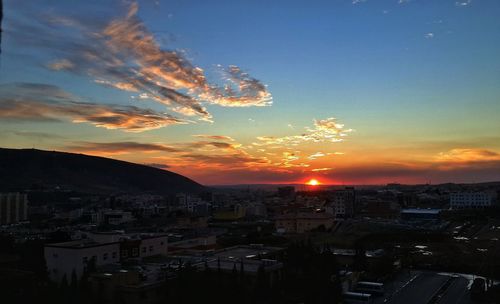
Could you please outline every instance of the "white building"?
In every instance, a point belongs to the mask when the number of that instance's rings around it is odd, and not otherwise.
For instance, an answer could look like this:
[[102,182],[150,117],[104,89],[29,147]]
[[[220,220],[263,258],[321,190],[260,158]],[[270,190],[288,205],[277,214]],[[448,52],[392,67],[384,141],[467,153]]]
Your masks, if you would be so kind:
[[93,233],[87,236],[90,238],[75,241],[45,245],[44,251],[49,277],[52,281],[60,283],[65,274],[69,283],[72,276],[74,270],[79,280],[87,268],[92,264],[98,267],[104,265],[118,262],[129,259],[139,259],[145,257],[157,255],[166,255],[168,251],[168,236],[163,234],[153,234],[149,233],[133,234],[126,234],[121,231],[115,231],[104,233]]
[[461,192],[455,193],[450,194],[450,205],[451,209],[471,209],[486,208],[492,206],[493,202],[493,198],[491,194],[486,192]]
[[120,258],[119,254],[121,245],[117,242],[111,243],[100,243],[89,240],[80,240],[68,242],[45,245],[44,252],[49,278],[56,283],[60,283],[65,274],[69,283],[72,276],[72,272],[75,271],[77,278],[81,278],[85,269],[93,263],[96,266],[119,262]]
[[28,220],[28,211],[27,213],[28,205],[27,194],[15,193],[0,193],[0,225],[12,224]]

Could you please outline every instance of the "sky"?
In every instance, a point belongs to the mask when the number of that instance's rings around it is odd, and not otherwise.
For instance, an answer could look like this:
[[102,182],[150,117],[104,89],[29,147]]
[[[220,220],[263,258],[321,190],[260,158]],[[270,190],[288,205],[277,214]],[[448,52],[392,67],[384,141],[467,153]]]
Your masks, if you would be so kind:
[[203,184],[302,183],[314,178],[325,184],[354,184],[480,182],[500,180],[500,18],[500,0],[406,0],[250,1],[236,0],[200,1],[178,0],[108,1],[4,0],[0,62],[0,146],[6,148],[32,148],[89,154],[140,163],[183,174]]

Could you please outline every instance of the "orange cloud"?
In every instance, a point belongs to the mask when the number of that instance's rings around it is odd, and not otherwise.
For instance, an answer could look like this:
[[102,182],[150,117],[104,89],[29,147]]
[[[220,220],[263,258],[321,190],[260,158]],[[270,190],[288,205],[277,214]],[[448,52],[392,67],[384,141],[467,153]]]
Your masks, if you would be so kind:
[[496,152],[484,149],[461,148],[457,148],[444,152],[439,153],[436,157],[436,161],[440,162],[463,163],[474,162],[495,161],[500,160],[500,154]]
[[[96,83],[121,90],[136,92],[166,106],[171,110],[187,116],[196,116],[205,121],[211,121],[211,115],[203,104],[215,104],[227,107],[267,106],[272,104],[272,96],[265,85],[236,66],[223,67],[219,66],[223,74],[222,85],[211,83],[207,80],[203,69],[195,66],[179,51],[162,49],[154,36],[137,16],[138,6],[135,1],[129,7],[125,15],[114,19],[101,27],[69,18],[51,17],[48,21],[54,30],[54,36],[44,38],[43,47],[54,47],[61,54],[61,58],[47,66],[54,70],[89,75],[94,78]],[[34,43],[41,38],[31,33],[17,33],[14,37],[24,36],[23,42],[30,41]],[[68,27],[78,32],[71,36],[63,35]],[[58,26],[63,29],[57,32]],[[66,40],[68,45],[64,46]]]
[[25,83],[0,85],[0,118],[21,120],[44,121],[68,119],[76,123],[86,122],[102,128],[111,129],[120,129],[129,132],[139,132],[161,128],[173,124],[183,124],[187,122],[169,115],[161,113],[148,109],[142,109],[137,107],[106,104],[101,104],[82,102],[75,97],[54,86],[49,85]]

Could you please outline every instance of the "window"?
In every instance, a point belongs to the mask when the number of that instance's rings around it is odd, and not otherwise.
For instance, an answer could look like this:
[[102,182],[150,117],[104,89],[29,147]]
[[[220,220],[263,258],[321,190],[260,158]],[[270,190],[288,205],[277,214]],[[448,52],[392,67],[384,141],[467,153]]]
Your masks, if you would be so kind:
[[116,259],[117,253],[115,252],[112,253],[112,258],[115,259]]
[[88,257],[83,257],[82,260],[83,264],[86,264],[88,261]]
[[164,244],[163,240],[160,244],[162,247]]
[[121,251],[121,257],[124,258],[128,257],[128,251],[125,249]]
[[57,253],[53,253],[53,256],[54,258],[58,258],[58,254]]
[[149,246],[149,251],[152,252],[153,250],[153,246]]
[[147,251],[147,247],[143,246],[145,247],[142,247],[142,253],[146,253]]
[[103,260],[107,260],[108,256],[108,253],[104,253],[103,256]]
[[132,256],[136,257],[137,256],[139,255],[139,251],[138,248],[132,248]]

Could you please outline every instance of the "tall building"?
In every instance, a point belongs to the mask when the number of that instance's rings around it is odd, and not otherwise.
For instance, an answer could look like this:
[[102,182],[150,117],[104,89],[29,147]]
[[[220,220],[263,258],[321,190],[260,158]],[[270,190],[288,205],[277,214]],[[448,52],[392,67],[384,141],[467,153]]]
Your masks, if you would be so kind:
[[335,218],[347,218],[354,217],[356,205],[355,207],[355,189],[352,187],[347,187],[344,189],[335,191],[330,198],[330,202],[326,205],[326,213],[333,214]]
[[28,220],[28,212],[27,214],[28,205],[27,194],[15,193],[0,193],[0,225],[12,224]]
[[485,192],[460,192],[456,193],[450,193],[450,205],[451,209],[475,209],[491,207],[493,203],[493,199],[492,194]]

